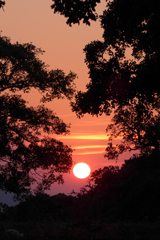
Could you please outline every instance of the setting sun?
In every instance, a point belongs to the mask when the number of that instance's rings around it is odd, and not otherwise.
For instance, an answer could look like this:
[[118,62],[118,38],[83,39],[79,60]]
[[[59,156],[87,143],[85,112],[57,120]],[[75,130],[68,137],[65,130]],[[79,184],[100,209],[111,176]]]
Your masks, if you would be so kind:
[[91,171],[90,166],[88,164],[81,162],[76,164],[75,165],[73,168],[73,172],[74,176],[80,179],[83,179],[89,176]]

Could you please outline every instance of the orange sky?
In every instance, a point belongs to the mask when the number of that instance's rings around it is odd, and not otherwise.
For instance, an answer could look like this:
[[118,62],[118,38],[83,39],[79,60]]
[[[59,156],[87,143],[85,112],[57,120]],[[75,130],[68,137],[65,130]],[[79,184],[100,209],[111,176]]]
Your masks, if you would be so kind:
[[[12,41],[27,42],[31,42],[46,51],[42,57],[45,62],[50,65],[51,68],[58,68],[62,69],[66,72],[73,71],[79,76],[76,82],[78,89],[85,89],[85,85],[88,81],[87,68],[84,62],[84,58],[83,49],[86,44],[93,40],[101,39],[102,31],[99,23],[92,23],[91,27],[83,25],[70,27],[66,25],[64,16],[54,15],[50,8],[51,0],[29,0],[25,1],[19,0],[8,0],[4,12],[0,11],[0,28],[3,35],[10,37]],[[48,106],[52,108],[64,121],[71,124],[71,134],[66,137],[61,137],[65,143],[69,144],[74,148],[73,157],[73,161],[76,162],[83,161],[88,163],[91,167],[94,170],[105,165],[116,164],[115,162],[111,162],[103,157],[107,139],[107,135],[105,133],[105,129],[111,118],[104,116],[98,118],[96,117],[86,116],[79,120],[70,109],[68,102],[64,101],[59,102],[49,103]],[[86,183],[86,180],[82,180],[76,179],[71,173],[65,175],[65,185],[58,187],[53,187],[51,191],[55,193],[60,192],[70,192],[74,189],[77,190]],[[34,100],[31,95],[28,97],[32,104],[36,104],[37,102],[34,93]],[[99,11],[104,8],[99,6]],[[104,5],[105,1],[101,4]]]

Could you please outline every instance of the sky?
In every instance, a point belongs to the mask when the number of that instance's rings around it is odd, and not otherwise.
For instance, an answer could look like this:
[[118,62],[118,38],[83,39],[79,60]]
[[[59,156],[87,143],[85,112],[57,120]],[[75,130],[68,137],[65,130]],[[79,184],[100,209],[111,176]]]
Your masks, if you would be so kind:
[[[88,70],[84,62],[84,57],[83,49],[85,45],[93,40],[102,40],[102,30],[99,22],[93,22],[90,27],[82,24],[69,27],[66,23],[66,19],[62,16],[53,13],[50,7],[51,3],[51,0],[29,0],[25,1],[19,0],[8,0],[4,11],[0,11],[0,23],[1,35],[10,37],[12,42],[21,42],[19,43],[31,42],[38,47],[42,48],[45,52],[41,57],[51,69],[62,69],[67,73],[71,71],[75,72],[78,76],[75,82],[79,90],[85,90],[85,84],[89,81]],[[110,165],[117,165],[117,162],[109,161],[103,157],[107,140],[105,129],[108,123],[110,123],[111,117],[102,116],[100,117],[92,117],[88,115],[79,120],[71,110],[69,104],[66,100],[57,101],[49,103],[48,106],[52,109],[67,123],[71,123],[70,135],[64,137],[58,137],[65,143],[69,145],[74,149],[73,154],[73,162],[75,163],[83,161],[89,164],[92,171],[99,168]],[[77,191],[86,184],[87,180],[88,179],[82,180],[77,179],[73,176],[72,171],[68,174],[64,174],[65,183],[61,186],[54,185],[51,189],[51,194],[56,194],[60,192],[69,193],[73,190]],[[26,96],[33,106],[38,103],[38,94],[36,93]],[[97,10],[101,13],[106,1],[103,1],[101,6]]]

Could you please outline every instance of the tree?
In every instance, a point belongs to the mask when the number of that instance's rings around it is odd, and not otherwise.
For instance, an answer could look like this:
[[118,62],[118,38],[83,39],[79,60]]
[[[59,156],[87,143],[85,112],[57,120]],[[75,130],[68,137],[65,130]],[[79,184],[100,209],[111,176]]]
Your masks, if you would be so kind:
[[[84,50],[86,54],[86,60],[89,70],[90,82],[87,86],[87,92],[83,93],[79,92],[77,96],[75,107],[79,114],[82,114],[86,112],[93,114],[98,114],[103,112],[108,113],[115,104],[126,104],[131,99],[135,97],[144,96],[151,102],[155,94],[159,94],[159,68],[158,66],[160,58],[159,52],[160,50],[159,44],[160,32],[158,27],[160,6],[158,1],[143,1],[139,2],[134,0],[126,1],[122,1],[112,1],[108,3],[108,7],[101,18],[101,25],[104,30],[104,34],[103,35],[104,41],[94,41],[86,46]],[[150,84],[150,79],[152,79],[152,84]],[[83,104],[87,101],[88,104]]]
[[79,210],[82,205],[83,207],[83,212],[94,219],[104,219],[111,222],[119,220],[143,220],[146,218],[155,220],[159,215],[159,205],[160,195],[159,191],[160,175],[160,163],[159,159],[155,153],[149,156],[145,156],[133,157],[125,161],[121,168],[116,167],[112,166],[105,167],[97,170],[91,174],[88,185],[78,194],[79,204]]
[[[157,112],[157,106],[159,105],[160,87],[160,70],[159,66],[160,58],[160,5],[158,0],[151,1],[147,0],[137,1],[139,0],[108,0],[103,15],[98,18],[101,20],[101,26],[104,30],[103,37],[103,41],[94,41],[87,45],[84,50],[86,56],[85,60],[89,70],[90,83],[87,86],[87,91],[83,92],[79,91],[73,104],[73,109],[80,116],[86,113],[94,115],[100,115],[104,113],[108,115],[114,111],[113,124],[106,129],[111,131],[112,136],[120,134],[126,144],[119,145],[118,151],[110,144],[107,149],[112,151],[105,156],[118,156],[118,152],[120,153],[124,151],[127,141],[136,148],[143,148],[144,152],[149,144],[151,148],[158,149],[159,135],[158,127],[159,125],[159,112],[154,117],[154,112]],[[86,12],[80,8],[81,16],[77,15],[77,8],[78,4],[85,5],[93,10],[96,15],[95,8],[97,1],[85,1],[75,0],[73,6],[70,2],[70,11],[65,1],[60,1],[59,5],[55,0],[53,6],[56,12],[63,14],[68,18],[67,23],[80,23],[81,19],[85,20]],[[157,140],[153,141],[151,134],[151,128]],[[76,19],[72,18],[73,11]],[[140,134],[141,141],[137,135]]]
[[[21,44],[17,42],[12,44],[8,38],[0,36],[0,127],[0,189],[15,193],[17,195],[24,195],[31,192],[38,191],[42,191],[49,188],[52,183],[56,182],[63,183],[62,173],[66,173],[70,170],[72,163],[72,149],[60,141],[55,139],[55,134],[67,134],[69,131],[69,126],[64,123],[53,111],[45,107],[45,103],[54,99],[66,97],[70,99],[74,92],[74,84],[75,74],[71,72],[67,75],[61,70],[48,70],[44,62],[40,60],[39,55],[44,52],[30,43]],[[31,93],[31,98],[34,98],[32,91],[34,89],[38,90],[41,95],[41,103],[38,107],[33,107],[24,99],[24,93]]]
[[[151,104],[146,101],[136,98],[134,98],[128,105],[120,106],[115,110],[113,119],[112,120],[113,123],[109,124],[106,130],[110,136],[108,145],[106,148],[106,154],[105,156],[109,159],[115,159],[121,154],[126,151],[138,151],[142,155],[147,155],[158,154],[159,157],[160,149],[160,130],[159,132],[160,120],[159,100],[157,97]],[[118,139],[117,143],[113,143],[115,139]]]
[[90,20],[96,21],[95,20],[97,19],[98,15],[96,12],[96,5],[102,1],[98,0],[85,0],[87,1],[79,0],[56,0],[52,0],[53,4],[52,3],[51,7],[54,11],[54,13],[59,13],[67,18],[67,24],[71,25],[70,26],[74,23],[80,23],[81,20],[83,20],[83,23],[90,25]]

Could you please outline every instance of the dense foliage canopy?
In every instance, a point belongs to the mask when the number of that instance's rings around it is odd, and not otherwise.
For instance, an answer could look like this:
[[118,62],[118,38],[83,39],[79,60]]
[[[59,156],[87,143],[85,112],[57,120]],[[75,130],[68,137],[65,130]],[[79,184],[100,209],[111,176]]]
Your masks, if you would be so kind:
[[[122,137],[123,143],[118,146],[118,151],[109,143],[107,150],[106,156],[116,157],[126,149],[126,145],[130,144],[135,149],[141,149],[143,153],[147,149],[159,149],[159,116],[160,76],[160,70],[159,66],[160,60],[160,5],[158,0],[148,1],[150,0],[108,0],[102,16],[99,17],[103,31],[103,41],[94,41],[88,44],[84,50],[86,56],[85,60],[89,70],[90,83],[87,86],[87,91],[83,92],[79,91],[76,96],[76,100],[73,104],[73,109],[80,116],[86,113],[94,115],[109,114],[114,113],[113,124],[107,128],[112,136]],[[67,23],[79,23],[83,19],[86,24],[86,12],[91,11],[96,17],[96,5],[101,1],[87,1],[75,0],[72,5],[71,1],[68,6],[65,1],[55,1],[53,6],[55,11],[67,16]],[[79,17],[79,12],[81,12],[81,17]],[[93,19],[88,17],[88,21]],[[87,6],[84,11],[84,6]],[[155,133],[152,136],[151,132]]]
[[160,163],[159,159],[156,154],[149,155],[151,156],[144,155],[140,157],[133,157],[124,163],[121,168],[116,167],[112,166],[105,167],[101,169],[96,170],[91,176],[89,182],[85,188],[78,194],[79,200],[82,206],[84,212],[88,212],[86,213],[93,219],[100,219],[109,222],[115,222],[125,220],[154,220],[158,219],[160,214],[159,207],[160,194],[158,188],[159,190],[160,178]]
[[[18,194],[29,192],[35,188],[40,191],[48,188],[54,181],[63,182],[62,173],[67,172],[71,168],[72,162],[71,154],[72,150],[61,142],[55,139],[55,134],[67,134],[69,131],[68,127],[56,114],[45,106],[45,103],[56,98],[71,97],[74,91],[74,86],[73,81],[76,75],[71,72],[67,75],[61,70],[48,70],[45,64],[40,60],[39,55],[43,53],[41,49],[36,48],[33,44],[29,44],[11,43],[9,39],[1,36],[0,39],[0,189],[6,190]],[[36,89],[41,97],[41,104],[36,107],[32,107],[30,102],[26,102],[24,93],[28,93],[33,104],[36,94],[32,91]]]
[[96,5],[102,1],[98,0],[84,0],[86,1],[80,0],[52,0],[53,3],[51,7],[54,11],[56,14],[57,12],[59,13],[67,18],[67,24],[71,25],[75,23],[80,23],[81,20],[83,20],[83,22],[89,25],[90,25],[90,20],[96,20],[98,16],[96,12]]

